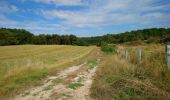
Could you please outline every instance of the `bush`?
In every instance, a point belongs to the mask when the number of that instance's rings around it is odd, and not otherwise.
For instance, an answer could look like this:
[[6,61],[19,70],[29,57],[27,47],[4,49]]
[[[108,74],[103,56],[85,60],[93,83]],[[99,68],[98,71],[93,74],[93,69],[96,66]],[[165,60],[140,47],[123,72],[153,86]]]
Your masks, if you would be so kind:
[[108,44],[104,42],[102,43],[101,44],[101,50],[106,53],[113,53],[113,54],[117,52],[116,47],[115,45]]
[[82,46],[88,46],[88,44],[85,40],[81,39],[77,39],[77,40],[73,42],[73,45]]
[[150,43],[160,43],[160,38],[158,37],[150,37],[147,41],[148,45]]

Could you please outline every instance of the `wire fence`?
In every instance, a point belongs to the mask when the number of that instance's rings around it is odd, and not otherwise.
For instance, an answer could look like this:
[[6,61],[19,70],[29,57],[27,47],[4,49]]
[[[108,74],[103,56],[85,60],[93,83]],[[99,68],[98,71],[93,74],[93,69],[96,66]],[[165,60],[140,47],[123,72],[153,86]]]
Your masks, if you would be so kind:
[[147,60],[147,58],[151,58],[151,56],[155,57],[156,58],[154,59],[159,58],[168,66],[169,69],[170,67],[170,45],[166,45],[165,50],[157,50],[157,49],[150,51],[152,50],[147,50],[139,47],[135,48],[127,47],[123,47],[119,49],[118,50],[118,54],[122,56],[120,57],[123,57],[125,60],[137,63],[141,63],[143,59]]

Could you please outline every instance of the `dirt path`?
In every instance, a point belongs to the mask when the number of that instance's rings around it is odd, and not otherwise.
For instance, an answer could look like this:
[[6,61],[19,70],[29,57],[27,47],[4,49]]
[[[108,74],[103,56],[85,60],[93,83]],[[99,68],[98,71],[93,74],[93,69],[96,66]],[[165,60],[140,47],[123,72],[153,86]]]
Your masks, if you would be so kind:
[[12,99],[13,100],[89,100],[91,99],[89,95],[89,90],[91,86],[93,78],[92,80],[92,78],[95,73],[97,66],[97,65],[100,61],[100,59],[97,59],[97,60],[86,62],[80,65],[71,67],[62,71],[58,74],[55,76],[51,76],[44,80],[43,85],[30,89]]

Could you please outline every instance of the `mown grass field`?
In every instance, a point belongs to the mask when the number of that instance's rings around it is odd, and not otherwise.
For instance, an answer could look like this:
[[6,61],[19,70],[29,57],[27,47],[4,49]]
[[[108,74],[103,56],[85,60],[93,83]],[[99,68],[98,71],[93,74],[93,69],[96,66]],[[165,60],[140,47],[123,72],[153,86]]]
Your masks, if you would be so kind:
[[[94,80],[91,90],[91,95],[94,99],[99,100],[169,100],[170,98],[170,69],[167,68],[165,58],[165,50],[164,45],[155,45],[151,44],[153,45],[132,46],[118,46],[119,53],[114,55],[104,55],[101,63]],[[142,61],[140,62],[138,61],[137,52],[137,48],[142,48]],[[128,48],[129,54],[128,61],[126,61],[124,56],[125,48]]]
[[41,85],[39,81],[47,76],[51,74],[56,74],[56,72],[65,68],[74,63],[75,64],[81,63],[83,61],[83,57],[85,57],[97,47],[90,46],[92,47],[70,46],[65,46],[59,45],[61,46],[55,45],[21,45],[19,46],[0,46],[0,99],[6,96],[10,96],[13,95],[26,88],[35,85]]

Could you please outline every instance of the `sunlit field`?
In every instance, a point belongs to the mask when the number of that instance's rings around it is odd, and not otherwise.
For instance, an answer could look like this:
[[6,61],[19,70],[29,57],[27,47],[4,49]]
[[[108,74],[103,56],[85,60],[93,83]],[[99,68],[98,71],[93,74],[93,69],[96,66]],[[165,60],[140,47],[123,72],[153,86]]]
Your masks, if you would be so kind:
[[80,59],[84,57],[95,49],[96,48],[92,46],[90,47],[83,46],[85,47],[79,46],[72,46],[44,45],[21,45],[19,46],[0,46],[0,93],[0,97],[7,94],[12,91],[16,91],[21,88],[26,87],[33,84],[37,85],[38,83],[37,79],[38,80],[40,80],[50,74],[57,72],[57,70],[63,69],[67,64],[75,62],[79,62]]

